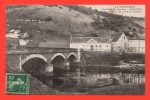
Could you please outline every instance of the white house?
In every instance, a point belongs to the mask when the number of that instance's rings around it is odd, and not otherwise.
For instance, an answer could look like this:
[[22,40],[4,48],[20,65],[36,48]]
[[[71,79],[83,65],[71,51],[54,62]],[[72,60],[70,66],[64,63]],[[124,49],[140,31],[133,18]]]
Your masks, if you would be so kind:
[[18,38],[19,36],[19,34],[17,33],[8,33],[7,35],[6,33],[6,38]]
[[111,43],[109,39],[110,38],[98,37],[71,37],[70,42],[70,48],[75,48],[82,49],[86,51],[98,51],[111,52]]
[[139,34],[131,32],[124,32],[120,34],[116,34],[112,36],[112,51],[117,52],[122,52],[137,53],[145,53],[145,34]]
[[20,30],[16,30],[12,29],[11,31],[10,29],[10,32],[6,34],[6,38],[18,38],[19,36]]
[[30,40],[19,39],[19,43],[21,46],[26,45],[29,41]]
[[128,39],[126,35],[124,34],[126,33],[122,33],[120,34],[116,34],[112,35],[112,51],[117,52],[121,52],[125,51],[128,46]]
[[[145,34],[137,34],[136,33],[135,38],[130,38],[128,35],[128,41],[129,39],[128,46],[128,52],[141,53],[145,53]],[[133,34],[132,33],[132,35],[133,35]]]

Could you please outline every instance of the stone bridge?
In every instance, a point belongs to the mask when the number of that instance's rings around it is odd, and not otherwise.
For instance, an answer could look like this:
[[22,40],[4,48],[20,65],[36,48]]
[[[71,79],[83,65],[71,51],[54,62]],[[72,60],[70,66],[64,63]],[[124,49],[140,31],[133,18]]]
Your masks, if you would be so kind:
[[[45,68],[43,67],[44,72],[52,72],[55,65],[57,67],[59,65],[63,68],[72,64],[73,63],[80,62],[80,58],[81,54],[80,55],[80,50],[67,48],[38,48],[40,47],[32,48],[22,47],[17,50],[9,51],[6,52],[6,64],[11,64],[9,63],[15,64],[16,69],[22,70],[22,69],[26,70],[27,69],[29,70],[31,68],[26,68],[29,66],[32,67],[35,65],[38,66],[42,63],[44,64],[41,66],[45,66]],[[37,70],[35,69],[34,69],[35,71]]]

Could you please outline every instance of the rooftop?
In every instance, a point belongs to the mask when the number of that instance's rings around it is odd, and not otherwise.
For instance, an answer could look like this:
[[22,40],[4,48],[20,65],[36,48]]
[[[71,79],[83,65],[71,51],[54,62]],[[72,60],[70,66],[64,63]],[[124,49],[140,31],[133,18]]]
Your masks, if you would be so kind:
[[145,40],[145,34],[139,34],[132,32],[127,32],[126,30],[126,32],[115,34],[112,35],[112,42],[116,42],[120,37],[122,33],[123,34],[124,33],[128,39],[129,40]]
[[57,42],[40,42],[39,45],[39,47],[54,48],[69,48],[69,43],[65,43]]
[[119,34],[113,34],[111,38],[112,38],[112,42],[115,42],[120,38],[121,34],[122,33],[117,33]]
[[91,39],[93,39],[97,41],[98,42],[110,42],[109,37],[71,37],[70,42],[71,43],[81,43],[86,42]]
[[132,32],[124,32],[128,39],[129,40],[145,40],[145,34],[139,34]]
[[38,47],[39,46],[39,42],[34,41],[30,41],[24,46],[27,47]]

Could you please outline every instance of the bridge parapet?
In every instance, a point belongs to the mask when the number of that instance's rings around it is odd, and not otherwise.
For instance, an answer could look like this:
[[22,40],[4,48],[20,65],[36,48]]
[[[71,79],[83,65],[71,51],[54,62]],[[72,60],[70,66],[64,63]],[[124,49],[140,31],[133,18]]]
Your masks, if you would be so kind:
[[18,49],[14,50],[7,50],[6,53],[9,54],[23,54],[38,53],[42,54],[47,53],[52,53],[50,52],[54,53],[61,52],[62,53],[77,52],[79,51],[77,49],[69,48],[47,48],[43,47],[45,48],[41,47],[18,47]]

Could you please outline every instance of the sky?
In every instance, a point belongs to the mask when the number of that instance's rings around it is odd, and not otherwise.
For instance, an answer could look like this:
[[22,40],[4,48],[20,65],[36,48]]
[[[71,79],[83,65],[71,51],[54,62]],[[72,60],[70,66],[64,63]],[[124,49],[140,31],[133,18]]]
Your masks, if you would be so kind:
[[145,5],[84,5],[87,7],[91,7],[93,9],[97,9],[97,10],[106,12],[110,13],[117,14],[125,16],[129,16],[132,17],[130,16],[137,17],[145,17]]

